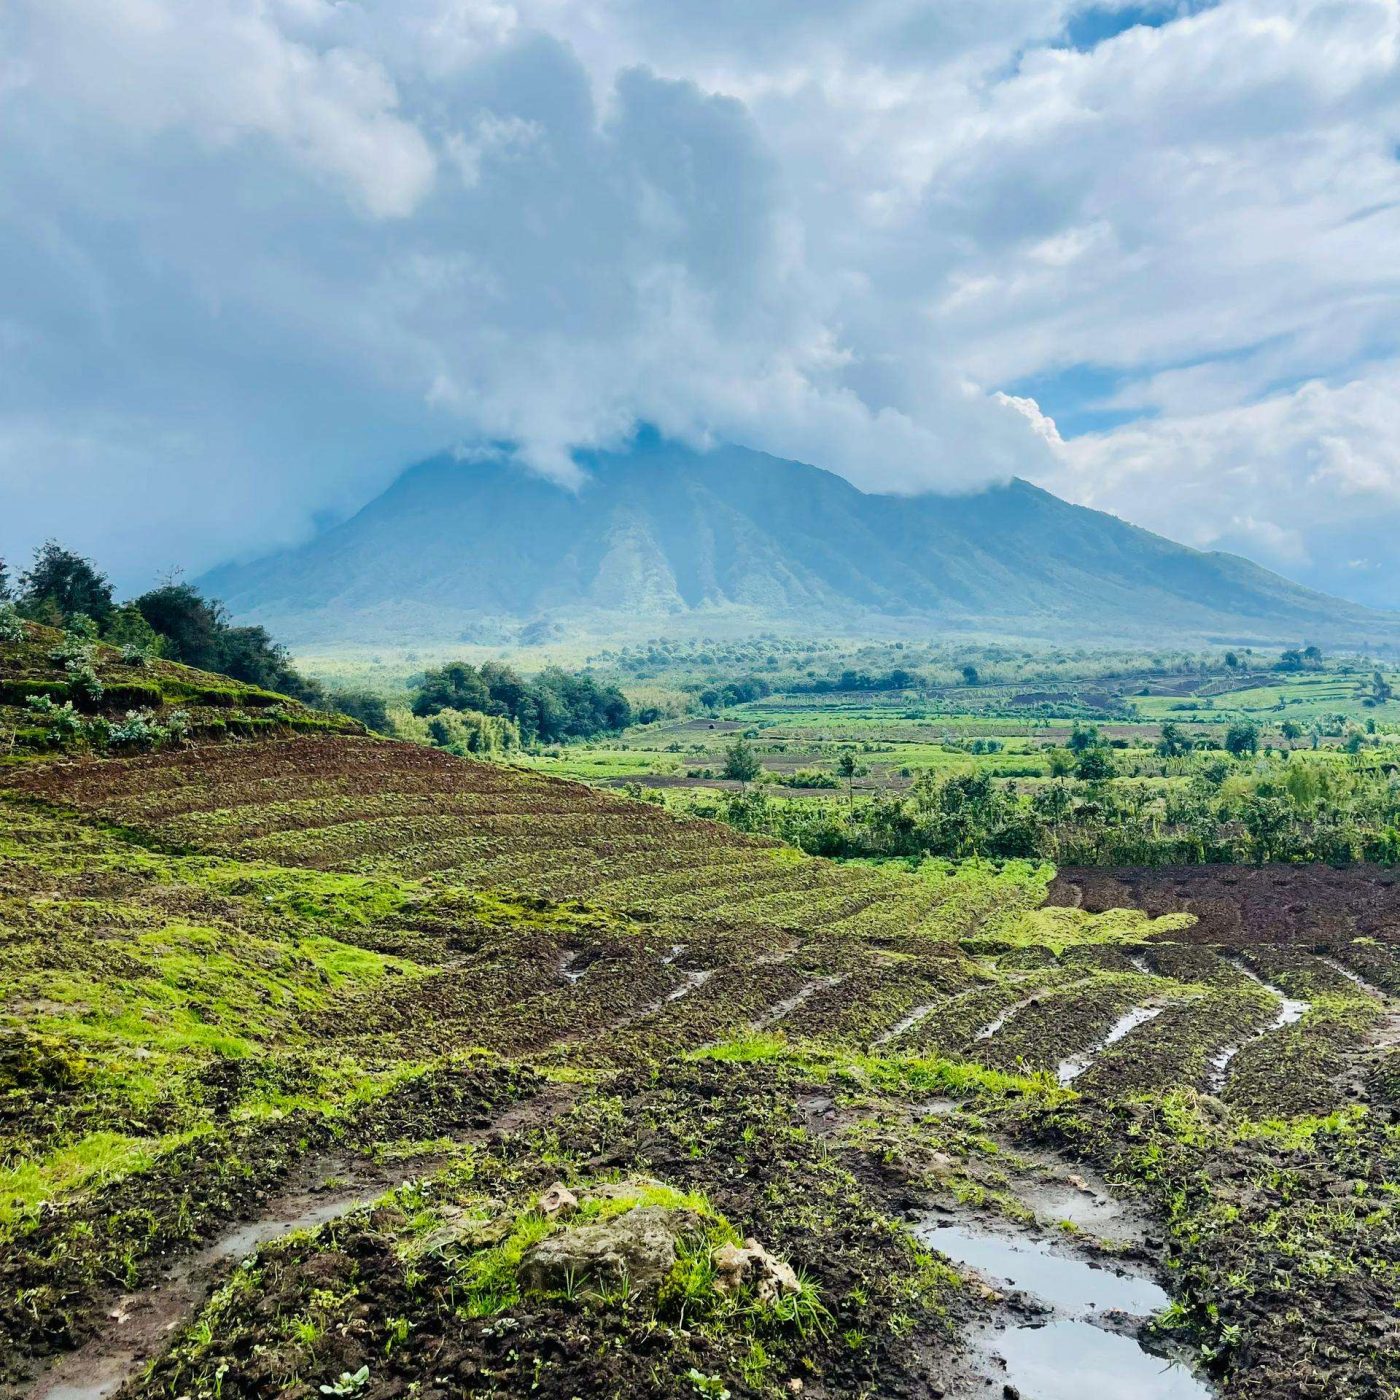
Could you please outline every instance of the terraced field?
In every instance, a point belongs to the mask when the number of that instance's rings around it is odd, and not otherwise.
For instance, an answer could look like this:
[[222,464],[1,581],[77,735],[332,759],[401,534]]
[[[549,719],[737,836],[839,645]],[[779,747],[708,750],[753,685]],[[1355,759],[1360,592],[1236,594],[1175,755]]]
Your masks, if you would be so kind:
[[[0,1242],[0,1368],[10,1394],[250,1397],[277,1395],[985,1395],[1016,1382],[1020,1342],[1051,1314],[989,1267],[938,1248],[947,1226],[1100,1267],[1103,1295],[1154,1279],[1171,1297],[1156,1319],[1092,1318],[1094,1334],[1180,1362],[1163,1394],[1387,1397],[1398,1387],[1396,1168],[1400,1155],[1400,898],[1388,872],[1278,871],[1159,873],[842,866],[571,783],[351,734],[307,734],[125,757],[31,760],[0,770]],[[725,1247],[748,1237],[795,1270],[768,1274],[758,1255],[727,1276]]]

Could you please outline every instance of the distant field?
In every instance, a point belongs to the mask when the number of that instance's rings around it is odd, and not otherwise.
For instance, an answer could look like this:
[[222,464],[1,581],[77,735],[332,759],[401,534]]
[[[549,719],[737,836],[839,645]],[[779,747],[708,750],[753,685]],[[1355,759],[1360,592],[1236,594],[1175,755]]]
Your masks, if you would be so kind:
[[[831,798],[831,787],[793,786],[795,774],[833,774],[842,750],[855,751],[861,770],[851,786],[856,793],[904,789],[921,773],[985,772],[997,778],[1034,780],[1052,775],[1051,750],[1064,747],[1077,726],[1091,726],[1112,749],[1120,773],[1131,780],[1170,776],[1156,751],[1163,723],[1180,725],[1200,751],[1218,749],[1227,725],[1242,718],[1260,725],[1260,746],[1326,751],[1339,745],[1348,727],[1371,725],[1379,737],[1400,727],[1400,702],[1369,706],[1370,670],[1296,675],[1223,678],[1219,674],[1170,676],[1129,672],[1088,682],[940,687],[937,691],[781,693],[719,711],[634,727],[618,738],[581,743],[520,756],[520,764],[560,776],[615,785],[635,783],[673,793],[682,788],[738,788],[722,778],[726,747],[741,733],[754,743],[767,780],[788,797]],[[1279,726],[1291,720],[1300,732],[1288,738]],[[1400,675],[1388,679],[1400,691]]]

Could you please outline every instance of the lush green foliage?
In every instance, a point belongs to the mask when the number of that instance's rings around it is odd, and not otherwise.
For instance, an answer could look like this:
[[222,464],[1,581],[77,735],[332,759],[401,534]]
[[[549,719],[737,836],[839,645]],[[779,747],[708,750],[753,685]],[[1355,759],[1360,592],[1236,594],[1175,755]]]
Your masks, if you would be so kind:
[[774,798],[762,789],[689,803],[690,810],[719,817],[741,830],[779,837],[812,853],[829,856],[1042,858],[1061,864],[1147,865],[1256,861],[1392,862],[1400,858],[1400,760],[1368,765],[1282,752],[1244,764],[1202,757],[1178,777],[1160,784],[1085,778],[1083,759],[1078,780],[1052,780],[1021,791],[982,773],[920,778],[907,792],[858,799],[849,805],[829,801]]
[[[412,704],[413,714],[429,718],[447,711],[505,719],[515,726],[520,741],[551,743],[619,731],[632,722],[632,709],[621,691],[584,674],[572,674],[554,666],[527,680],[502,663],[486,662],[479,669],[466,662],[455,662],[427,671]],[[502,737],[486,748],[515,746]]]

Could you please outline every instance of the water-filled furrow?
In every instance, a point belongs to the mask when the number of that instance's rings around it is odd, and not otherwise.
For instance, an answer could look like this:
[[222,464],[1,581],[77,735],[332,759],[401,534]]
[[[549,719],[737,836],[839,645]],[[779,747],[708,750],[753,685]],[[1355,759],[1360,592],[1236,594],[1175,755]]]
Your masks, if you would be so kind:
[[828,989],[837,985],[844,980],[844,975],[838,974],[816,979],[806,984],[793,994],[774,1005],[761,1017],[751,1024],[753,1029],[764,1029],[779,1022],[798,1009],[820,990]]
[[1369,995],[1384,1003],[1388,1003],[1390,999],[1386,992],[1337,959],[1324,955],[1318,955],[1318,960],[1350,981]]
[[979,1029],[974,1036],[974,1041],[982,1041],[992,1038],[1018,1012],[1033,1004],[1038,998],[1038,994],[1014,1003],[1006,1008],[994,1018]]
[[1067,1086],[1088,1070],[1101,1053],[1128,1035],[1134,1030],[1159,1016],[1166,1008],[1160,1005],[1143,1005],[1134,1008],[1118,1019],[1103,1038],[1093,1046],[1060,1061],[1057,1070],[1057,1078],[1060,1085]]
[[1230,1064],[1245,1046],[1262,1037],[1296,1023],[1312,1008],[1310,1002],[1288,997],[1282,990],[1266,981],[1239,959],[1233,958],[1227,960],[1238,971],[1266,990],[1278,1003],[1278,1009],[1271,1023],[1239,1043],[1225,1048],[1211,1059],[1210,1066],[1209,1086],[1214,1093],[1223,1088],[1227,1079]]
[[893,1026],[874,1040],[874,1045],[885,1045],[897,1039],[922,1021],[936,1009],[947,1001],[947,997],[918,1005],[903,1017]]

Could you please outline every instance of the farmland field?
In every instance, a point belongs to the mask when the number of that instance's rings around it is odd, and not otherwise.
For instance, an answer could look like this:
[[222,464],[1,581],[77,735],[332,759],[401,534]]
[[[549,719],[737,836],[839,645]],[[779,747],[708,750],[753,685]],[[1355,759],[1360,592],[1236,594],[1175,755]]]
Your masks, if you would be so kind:
[[[1388,866],[1060,868],[1035,860],[837,862],[600,788],[361,734],[280,727],[133,752],[28,754],[0,768],[0,1327],[3,1394],[220,1397],[358,1395],[992,1395],[1045,1335],[1120,1345],[1165,1394],[1271,1397],[1394,1395],[1400,1080],[1400,881]],[[1004,1280],[1027,1249],[1096,1281],[1097,1323],[1078,1304],[1034,1302]],[[795,1271],[724,1281],[718,1261],[746,1238]]]

